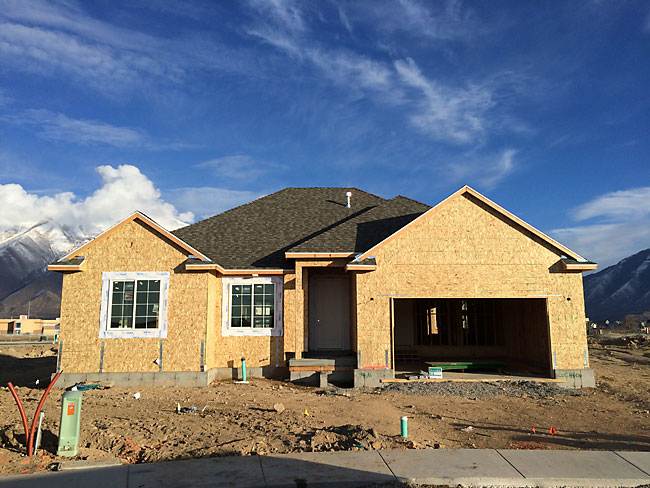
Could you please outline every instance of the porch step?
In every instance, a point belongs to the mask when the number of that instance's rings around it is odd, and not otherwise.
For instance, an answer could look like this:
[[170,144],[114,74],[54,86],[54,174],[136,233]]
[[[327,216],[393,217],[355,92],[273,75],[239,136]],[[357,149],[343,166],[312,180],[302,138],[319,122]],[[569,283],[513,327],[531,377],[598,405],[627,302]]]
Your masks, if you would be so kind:
[[294,382],[299,383],[326,386],[329,382],[333,382],[341,384],[351,384],[353,381],[353,372],[356,366],[356,356],[339,356],[341,357],[289,359],[289,364],[290,380]]
[[294,368],[299,368],[303,371],[307,370],[316,371],[351,370],[355,368],[356,364],[356,357],[352,356],[341,356],[343,357],[329,358],[313,358],[291,359],[289,361],[289,370],[299,370]]

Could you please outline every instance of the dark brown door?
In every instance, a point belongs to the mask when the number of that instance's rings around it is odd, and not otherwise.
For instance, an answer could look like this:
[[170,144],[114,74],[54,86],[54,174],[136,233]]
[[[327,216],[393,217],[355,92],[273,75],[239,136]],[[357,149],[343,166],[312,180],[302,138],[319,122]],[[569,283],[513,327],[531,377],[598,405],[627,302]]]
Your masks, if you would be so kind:
[[349,304],[350,294],[349,277],[338,275],[315,275],[310,278],[309,285],[309,349],[313,351],[320,350],[350,350],[350,308]]

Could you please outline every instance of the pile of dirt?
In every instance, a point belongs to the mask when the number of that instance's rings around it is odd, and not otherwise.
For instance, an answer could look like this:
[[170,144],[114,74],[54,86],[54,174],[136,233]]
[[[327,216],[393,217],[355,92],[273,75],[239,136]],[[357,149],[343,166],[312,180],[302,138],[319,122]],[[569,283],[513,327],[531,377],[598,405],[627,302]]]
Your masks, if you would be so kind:
[[386,391],[421,396],[431,395],[436,396],[458,396],[472,399],[499,396],[519,397],[524,398],[528,397],[541,398],[559,396],[580,396],[585,393],[581,390],[563,388],[551,383],[545,383],[526,381],[517,381],[515,382],[429,382],[395,383],[388,384],[382,388]]
[[590,345],[611,346],[623,346],[634,349],[639,348],[645,348],[650,347],[650,335],[601,335],[599,336],[591,336],[587,339]]
[[381,435],[374,429],[365,429],[358,425],[347,424],[340,426],[331,426],[320,429],[313,429],[300,437],[300,445],[314,452],[350,450],[376,450],[401,446],[403,442],[397,440],[392,436]]

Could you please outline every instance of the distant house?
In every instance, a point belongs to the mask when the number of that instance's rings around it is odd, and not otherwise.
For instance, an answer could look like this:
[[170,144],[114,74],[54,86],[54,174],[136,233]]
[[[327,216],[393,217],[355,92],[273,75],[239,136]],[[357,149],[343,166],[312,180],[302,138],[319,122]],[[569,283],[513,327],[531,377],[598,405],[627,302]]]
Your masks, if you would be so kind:
[[53,335],[58,334],[60,319],[45,319],[29,318],[28,315],[20,315],[18,318],[0,319],[0,334],[23,335],[33,334],[38,335]]
[[66,372],[62,383],[107,378],[123,384],[206,384],[213,380],[238,377],[241,358],[245,358],[249,376],[275,376],[299,378],[315,375],[354,377],[356,385],[373,385],[409,366],[408,361],[499,361],[514,369],[570,378],[577,386],[594,383],[588,360],[581,272],[596,266],[466,186],[434,207],[400,196],[388,200],[354,188],[288,188],[170,233],[138,211],[48,268],[63,273],[59,368]]

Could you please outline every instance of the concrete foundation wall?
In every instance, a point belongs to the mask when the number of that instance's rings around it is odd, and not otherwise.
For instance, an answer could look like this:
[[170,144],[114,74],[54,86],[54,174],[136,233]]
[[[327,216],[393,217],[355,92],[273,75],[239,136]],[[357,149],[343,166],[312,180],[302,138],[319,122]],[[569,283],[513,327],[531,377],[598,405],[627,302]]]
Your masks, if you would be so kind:
[[[215,381],[238,380],[242,378],[241,368],[213,368],[204,372],[134,372],[112,373],[63,373],[55,385],[56,388],[68,388],[80,383],[92,384],[97,383],[111,383],[115,386],[122,387],[153,387],[176,386],[195,387],[206,386]],[[247,368],[247,378],[283,378],[287,376],[288,370],[284,368],[275,369],[265,368]]]
[[595,387],[596,385],[594,371],[589,368],[584,369],[570,369],[554,370],[554,377],[566,379],[566,383],[557,383],[559,386],[567,388],[576,388]]

